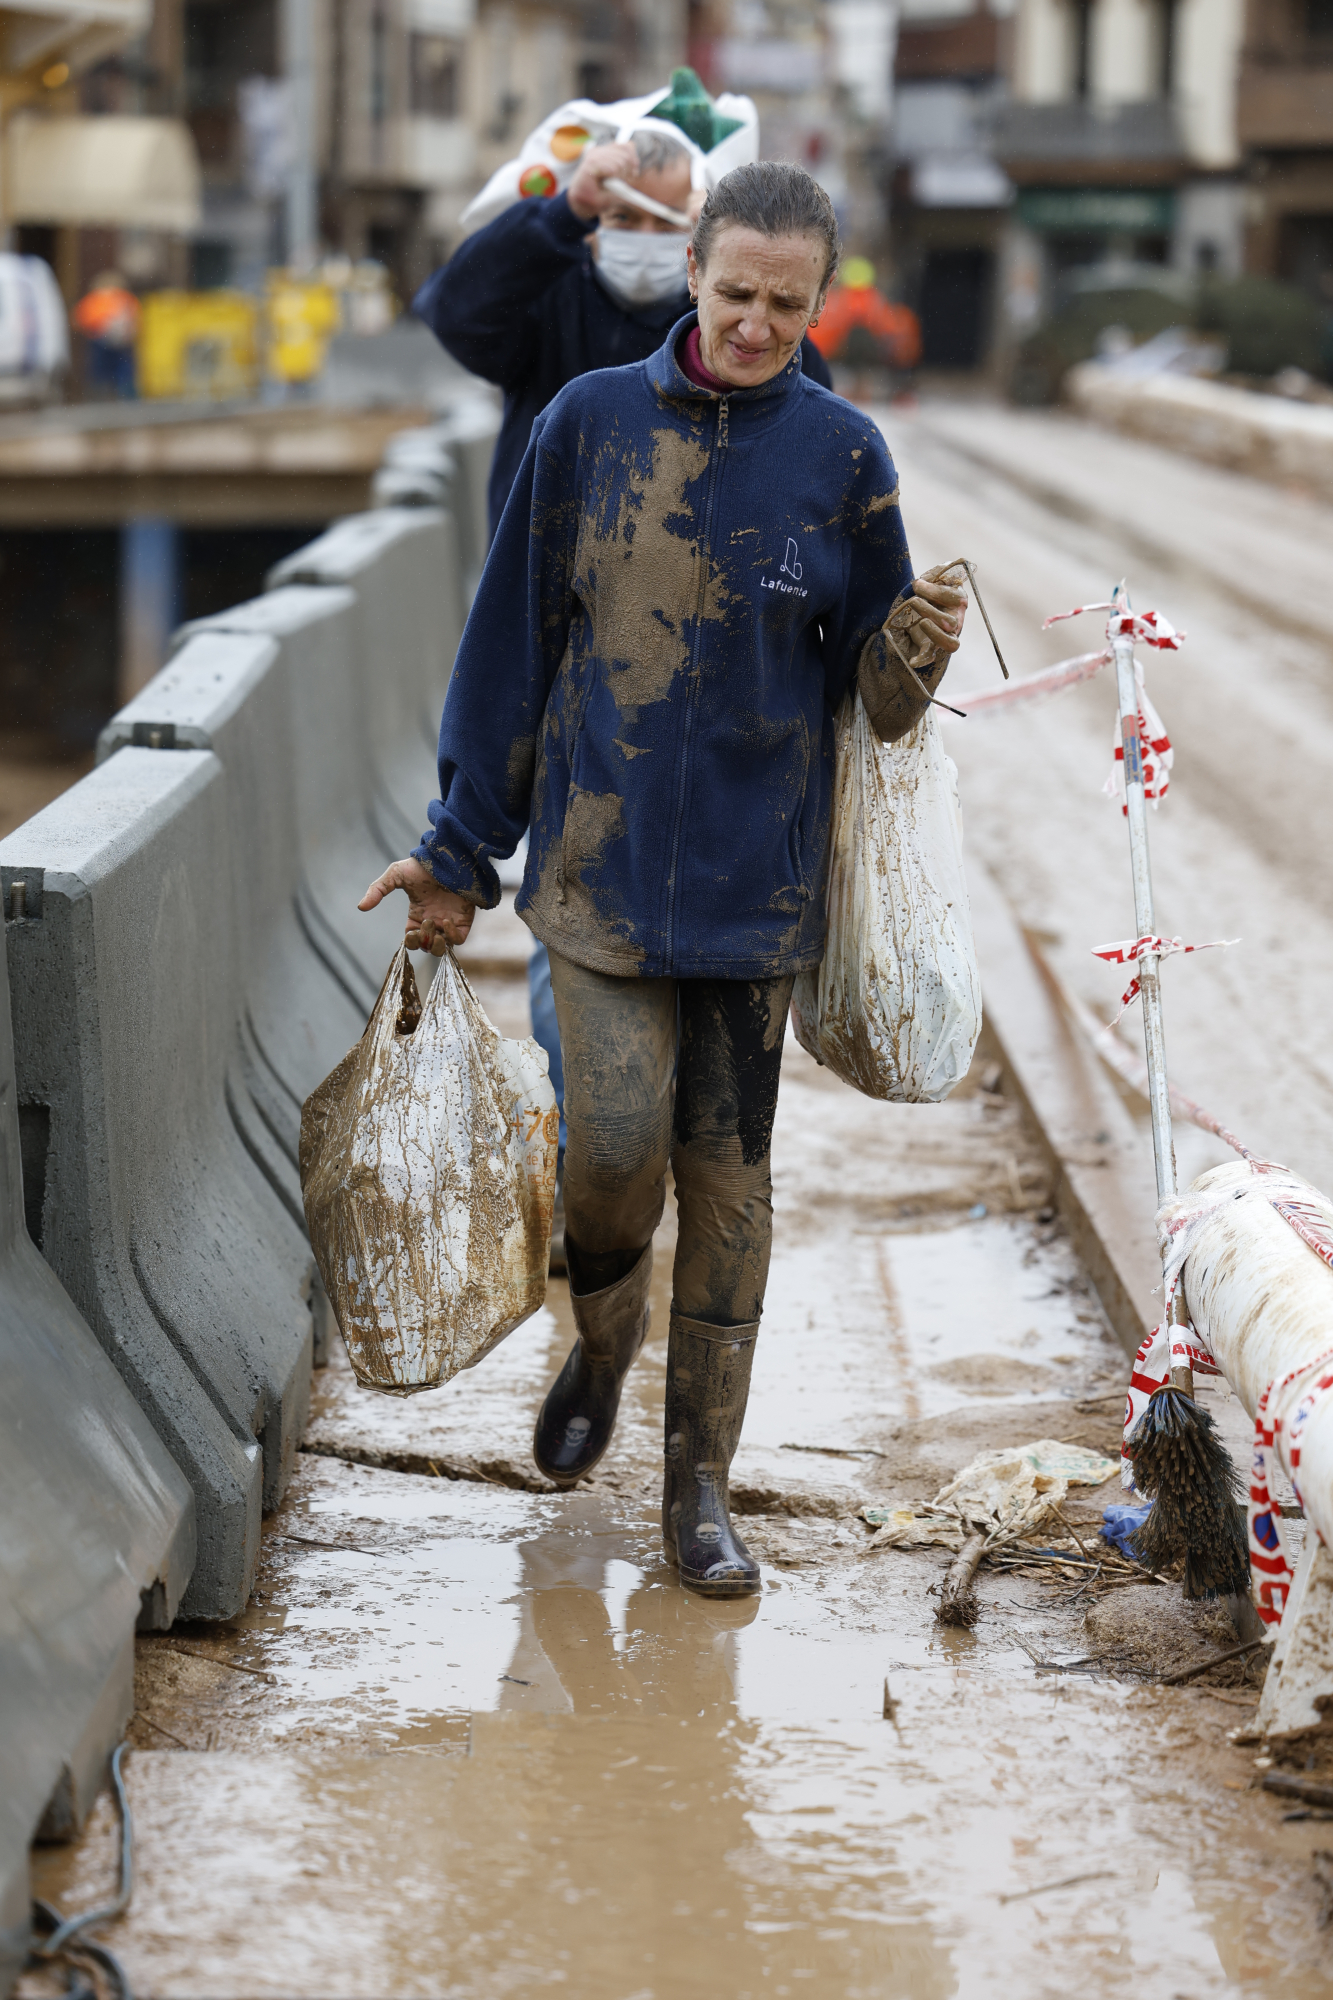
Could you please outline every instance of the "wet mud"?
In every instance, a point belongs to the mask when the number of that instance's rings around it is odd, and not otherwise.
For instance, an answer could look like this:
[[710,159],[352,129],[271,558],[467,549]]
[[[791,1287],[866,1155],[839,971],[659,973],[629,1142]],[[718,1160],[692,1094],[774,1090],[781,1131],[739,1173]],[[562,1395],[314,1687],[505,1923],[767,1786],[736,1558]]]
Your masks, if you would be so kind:
[[[1228,1740],[1254,1717],[1254,1684],[1153,1686],[1114,1593],[1082,1576],[979,1569],[975,1628],[946,1631],[933,1615],[947,1550],[872,1548],[860,1507],[926,1501],[977,1452],[1044,1436],[1113,1449],[1126,1363],[1051,1212],[1041,1159],[984,1038],[968,1082],[942,1107],[871,1105],[826,1076],[789,1039],[774,1139],[773,1268],[732,1495],[766,1583],[762,1597],[717,1605],[682,1592],[663,1558],[658,1517],[673,1200],[657,1234],[652,1333],[628,1381],[616,1442],[592,1479],[568,1494],[549,1488],[531,1463],[531,1422],[573,1336],[565,1286],[477,1368],[407,1403],[358,1390],[341,1349],[317,1376],[307,1442],[285,1504],[265,1524],[257,1592],[240,1618],[141,1638],[128,1770],[140,1874],[131,1912],[105,1929],[141,2000],[371,1999],[494,2000],[552,1990],[603,2000],[825,1994],[860,2000],[1089,1995],[1322,1995],[1333,1989],[1316,1867],[1328,1832],[1259,1790],[1254,1748]],[[71,1910],[101,1897],[114,1872],[114,1815],[104,1798],[78,1843],[35,1851],[35,1890]],[[1141,1583],[1182,1645],[1212,1651],[1218,1613],[1165,1616],[1170,1589]],[[481,999],[502,1034],[524,1026],[518,982],[481,980]],[[1111,1487],[1070,1490],[1065,1518],[1090,1546]]]

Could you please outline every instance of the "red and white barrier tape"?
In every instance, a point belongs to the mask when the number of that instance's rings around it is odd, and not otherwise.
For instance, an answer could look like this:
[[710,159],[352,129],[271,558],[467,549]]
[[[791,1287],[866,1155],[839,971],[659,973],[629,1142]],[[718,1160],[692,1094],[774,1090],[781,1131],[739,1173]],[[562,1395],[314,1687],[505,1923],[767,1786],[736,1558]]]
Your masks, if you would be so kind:
[[1114,657],[1108,648],[1072,657],[1022,680],[1009,682],[999,688],[959,697],[954,705],[969,716],[1055,693],[1092,677]]
[[[1137,718],[1140,755],[1146,799],[1156,804],[1167,796],[1174,759],[1174,751],[1161,718],[1147,694],[1141,665],[1136,658],[1134,665],[1137,693]],[[1122,811],[1127,812],[1124,772],[1124,749],[1119,715],[1113,725],[1113,765],[1103,788],[1107,796],[1122,801]]]
[[[1107,611],[1106,648],[1071,658],[1026,679],[959,699],[955,706],[968,716],[984,713],[1054,693],[1090,678],[1113,659],[1111,641],[1120,636],[1162,650],[1178,650],[1185,636],[1161,614],[1151,610],[1142,613],[1118,612],[1110,602],[1080,606],[1047,618],[1041,629],[1088,612]],[[1164,725],[1146,692],[1142,668],[1136,659],[1135,670],[1138,694],[1138,729],[1146,798],[1156,803],[1167,797],[1174,753]],[[1118,716],[1113,731],[1113,766],[1104,788],[1109,797],[1125,800],[1123,744]]]
[[1112,614],[1107,621],[1106,634],[1108,642],[1117,637],[1130,637],[1136,644],[1141,643],[1163,650],[1178,650],[1186,635],[1183,631],[1177,631],[1163,615],[1151,610],[1141,613],[1117,612],[1113,602],[1099,602],[1076,607],[1067,612],[1052,614],[1043,623],[1042,629],[1086,613],[1105,611]]
[[[1304,1507],[1298,1482],[1302,1433],[1333,1383],[1333,1348],[1269,1383],[1261,1396],[1256,1413],[1251,1474],[1247,1508],[1247,1526],[1254,1599],[1259,1618],[1268,1626],[1280,1624],[1295,1574],[1281,1526],[1281,1513],[1271,1494],[1269,1452],[1277,1452],[1279,1465],[1284,1458],[1298,1504]],[[1318,1377],[1304,1390],[1288,1422],[1281,1405],[1294,1386],[1313,1374]]]
[[[1224,948],[1241,940],[1216,940],[1197,946],[1184,944],[1179,936],[1169,939],[1158,936],[1145,936],[1133,941],[1125,941],[1092,948],[1092,954],[1108,962],[1122,965],[1134,963],[1151,954],[1159,960],[1177,954],[1185,955],[1214,948]],[[1141,979],[1135,976],[1121,997],[1121,1009],[1109,1027],[1114,1028],[1141,991]]]

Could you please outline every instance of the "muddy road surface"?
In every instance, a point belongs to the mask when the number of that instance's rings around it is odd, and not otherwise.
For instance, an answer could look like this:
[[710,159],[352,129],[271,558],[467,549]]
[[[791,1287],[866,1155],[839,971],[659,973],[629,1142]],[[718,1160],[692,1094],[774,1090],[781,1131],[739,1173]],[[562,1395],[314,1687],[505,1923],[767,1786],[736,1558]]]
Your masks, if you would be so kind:
[[[1051,1558],[981,1567],[975,1628],[947,1630],[933,1616],[949,1553],[880,1546],[860,1509],[927,1501],[978,1452],[1047,1437],[1114,1454],[1127,1363],[1052,1212],[1045,1161],[985,1036],[967,1084],[943,1107],[874,1106],[821,1073],[789,1037],[775,1139],[776,1221],[772,1275],[733,1496],[766,1578],[762,1598],[720,1606],[684,1594],[664,1561],[657,1529],[672,1207],[657,1240],[653,1332],[629,1382],[615,1445],[589,1483],[559,1494],[536,1473],[529,1446],[536,1407],[573,1338],[566,1287],[470,1375],[406,1403],[357,1391],[341,1352],[317,1377],[312,1420],[287,1501],[266,1524],[257,1590],[242,1618],[142,1638],[128,1769],[139,1869],[131,1911],[103,1931],[142,2000],[495,2000],[552,1992],[593,2000],[1079,1996],[1325,1995],[1333,1990],[1326,1916],[1333,1831],[1261,1791],[1247,1731],[1262,1671],[1235,1660],[1182,1687],[1155,1681],[1230,1644],[1226,1615],[1109,1567],[1096,1533],[1117,1486],[1072,1488]],[[972,556],[1018,673],[1095,644],[1097,625],[1038,636],[1038,620],[1129,575],[1136,594],[1190,629],[1190,651],[1148,670],[1179,750],[1173,796],[1153,823],[1164,930],[1246,937],[1246,949],[1168,968],[1167,1027],[1181,1082],[1316,1180],[1333,1181],[1320,1029],[1333,953],[1333,904],[1318,883],[1331,715],[1312,551],[1327,519],[1298,500],[1043,417],[930,405],[912,419],[888,414],[917,564]],[[1114,704],[1106,681],[1002,720],[953,724],[972,867],[989,865],[1076,990],[1107,1013],[1119,980],[1086,947],[1132,931],[1123,822],[1102,796]],[[116,1816],[105,1798],[79,1843],[36,1852],[36,1892],[73,1911],[103,1899],[115,1872]],[[507,910],[479,920],[468,948],[487,1009],[504,1032],[526,1031],[522,926]],[[955,678],[989,686],[996,672],[977,626]],[[1189,1172],[1215,1156],[1193,1138],[1181,1150]],[[58,1987],[27,1974],[25,2000]]]
[[[1045,616],[1101,599],[1125,576],[1135,608],[1161,610],[1187,637],[1179,653],[1140,652],[1147,688],[1176,749],[1168,799],[1149,816],[1158,931],[1190,943],[1239,938],[1231,949],[1172,961],[1163,973],[1167,1047],[1173,1081],[1220,1116],[1246,1142],[1326,1188],[1333,1184],[1333,1066],[1327,1032],[1333,981],[1333,881],[1320,864],[1333,839],[1333,632],[1327,593],[1333,510],[1311,498],[1096,428],[1071,415],[942,402],[880,413],[901,473],[905,521],[917,567],[960,553],[971,556],[1014,677],[1101,645],[1105,618],[1090,615],[1039,631]],[[1136,935],[1123,820],[1100,788],[1111,767],[1116,695],[1110,668],[1088,684],[984,718],[940,718],[959,771],[971,862],[988,865],[1065,983],[1109,1021],[1127,980],[1091,955],[1091,946]],[[942,694],[1000,684],[982,623],[973,615]],[[1231,1154],[1188,1127],[1178,1141],[1184,1180]],[[1122,1030],[1142,1052],[1137,1011]]]

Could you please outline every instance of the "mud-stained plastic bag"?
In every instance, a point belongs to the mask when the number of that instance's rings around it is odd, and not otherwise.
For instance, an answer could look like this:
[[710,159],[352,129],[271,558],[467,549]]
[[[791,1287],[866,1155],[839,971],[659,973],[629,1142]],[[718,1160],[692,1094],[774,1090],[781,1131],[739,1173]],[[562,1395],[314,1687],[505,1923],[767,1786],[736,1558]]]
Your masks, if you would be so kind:
[[451,950],[444,955],[424,1006],[404,947],[394,960],[361,1040],[306,1101],[301,1118],[300,1173],[311,1243],[359,1384],[400,1395],[436,1386],[476,1363],[545,1301],[558,1148],[558,1116],[545,1054],[533,1040],[504,1040],[489,1022]]
[[873,1098],[904,1102],[940,1102],[967,1073],[981,1028],[981,999],[962,856],[962,828],[954,765],[945,753],[932,711],[898,742],[883,743],[873,730],[858,690],[851,691],[835,717],[836,760],[825,955],[819,967],[796,976],[791,1015],[800,1044],[844,1081]]

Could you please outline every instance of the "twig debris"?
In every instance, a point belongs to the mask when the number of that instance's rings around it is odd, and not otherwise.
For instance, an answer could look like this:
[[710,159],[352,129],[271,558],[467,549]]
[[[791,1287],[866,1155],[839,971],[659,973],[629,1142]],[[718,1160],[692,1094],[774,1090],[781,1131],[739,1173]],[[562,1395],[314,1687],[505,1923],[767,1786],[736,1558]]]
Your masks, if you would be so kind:
[[[1276,1642],[1262,1638],[1243,1643],[1216,1653],[1190,1666],[1159,1677],[1158,1685],[1164,1686],[1181,1685],[1204,1673],[1214,1666],[1260,1649],[1266,1650]],[[1329,1800],[1333,1803],[1333,1792]]]
[[1003,1893],[998,1896],[998,1900],[1002,1905],[1026,1899],[1091,1881],[1105,1879],[1110,1871],[1103,1870],[1087,1872],[1024,1890]]
[[936,1611],[936,1620],[943,1624],[966,1628],[974,1625],[979,1615],[979,1607],[972,1581],[985,1549],[986,1535],[980,1530],[969,1535],[947,1574]]

